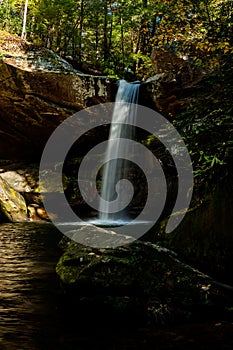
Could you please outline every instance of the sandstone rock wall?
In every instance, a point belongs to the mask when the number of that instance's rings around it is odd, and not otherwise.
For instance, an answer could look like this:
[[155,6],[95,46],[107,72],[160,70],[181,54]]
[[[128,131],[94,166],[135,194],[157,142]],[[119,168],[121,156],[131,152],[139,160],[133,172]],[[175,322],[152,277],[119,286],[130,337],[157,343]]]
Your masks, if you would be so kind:
[[92,76],[75,71],[70,65],[54,53],[46,49],[39,51],[29,51],[16,56],[5,52],[0,62],[0,134],[0,158],[7,159],[16,159],[39,158],[45,143],[52,132],[62,121],[76,112],[88,106],[108,101],[110,93],[109,90],[109,84],[105,77],[101,76]]
[[155,108],[164,115],[168,117],[172,117],[176,115],[186,107],[186,103],[185,98],[193,93],[195,86],[201,81],[205,74],[198,68],[186,57],[179,57],[170,49],[162,47],[158,47],[153,50],[151,58],[152,58],[152,63],[155,75],[142,84],[141,90],[143,95],[142,99],[146,102],[147,106],[149,105],[153,108]]

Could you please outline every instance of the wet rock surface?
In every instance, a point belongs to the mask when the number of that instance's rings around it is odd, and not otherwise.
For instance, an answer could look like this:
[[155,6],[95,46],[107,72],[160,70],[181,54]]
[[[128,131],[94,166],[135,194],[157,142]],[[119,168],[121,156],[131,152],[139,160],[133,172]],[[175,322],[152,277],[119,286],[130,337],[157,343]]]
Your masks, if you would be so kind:
[[143,323],[165,324],[175,319],[186,319],[198,317],[204,318],[213,313],[224,313],[225,308],[232,298],[232,291],[227,290],[216,284],[207,276],[178,260],[175,254],[171,251],[153,244],[136,241],[130,244],[112,249],[100,249],[84,246],[66,238],[64,238],[60,245],[65,250],[57,265],[57,272],[66,291],[77,308],[87,308],[89,312],[96,311],[109,314],[125,315],[126,319],[136,320]]

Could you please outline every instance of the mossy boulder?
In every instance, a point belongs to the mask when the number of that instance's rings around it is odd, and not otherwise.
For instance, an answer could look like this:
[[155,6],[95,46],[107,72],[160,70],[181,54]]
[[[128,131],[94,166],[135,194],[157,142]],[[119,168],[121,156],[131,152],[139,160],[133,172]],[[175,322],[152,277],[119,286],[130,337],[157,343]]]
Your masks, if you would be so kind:
[[6,180],[4,180],[0,175],[0,222],[10,221],[11,222],[26,221],[28,220],[27,213],[27,209],[25,201],[22,195],[20,194],[11,187]]
[[[78,309],[84,304],[88,313],[94,311],[101,313],[105,311],[123,315],[140,322],[165,322],[177,317],[184,317],[196,315],[201,311],[203,318],[206,311],[215,312],[222,310],[225,302],[225,296],[223,290],[207,276],[178,260],[175,253],[169,250],[153,244],[138,241],[113,249],[99,249],[81,245],[65,237],[61,243],[64,253],[58,262],[56,270],[70,299],[74,302]],[[93,228],[89,227],[90,234]]]

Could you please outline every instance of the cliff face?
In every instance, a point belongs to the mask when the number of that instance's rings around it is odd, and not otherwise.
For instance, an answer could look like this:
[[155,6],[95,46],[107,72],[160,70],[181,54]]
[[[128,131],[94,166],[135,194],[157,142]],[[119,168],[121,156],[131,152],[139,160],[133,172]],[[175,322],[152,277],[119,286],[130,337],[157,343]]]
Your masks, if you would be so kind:
[[0,94],[1,98],[0,109],[0,157],[6,159],[23,159],[39,157],[46,141],[52,132],[60,122],[74,113],[88,106],[109,100],[109,85],[105,77],[101,76],[93,76],[81,73],[73,69],[71,65],[49,50],[46,49],[36,50],[28,44],[19,49],[20,43],[20,39],[11,36],[11,42],[6,45],[4,39],[0,37],[2,40],[0,47],[1,58],[0,65]]
[[[28,219],[27,215],[33,220],[44,219],[44,215],[34,215],[35,211],[41,210],[41,199],[38,193],[38,164],[46,142],[52,133],[61,122],[78,111],[92,105],[107,102],[110,98],[110,86],[105,76],[93,76],[77,71],[67,62],[50,50],[36,48],[16,36],[0,31],[0,160],[0,191],[2,195],[0,199],[0,221],[20,221]],[[6,207],[8,202],[12,203],[11,207]],[[22,198],[19,193],[23,194]]]

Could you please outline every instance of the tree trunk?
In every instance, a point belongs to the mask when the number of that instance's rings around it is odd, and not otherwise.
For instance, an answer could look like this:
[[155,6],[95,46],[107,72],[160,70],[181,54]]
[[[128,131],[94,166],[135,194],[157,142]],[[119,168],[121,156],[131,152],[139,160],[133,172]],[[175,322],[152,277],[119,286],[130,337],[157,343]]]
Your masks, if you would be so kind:
[[107,60],[109,55],[108,48],[108,32],[107,34],[108,28],[107,29],[108,25],[108,17],[107,19],[108,13],[108,7],[107,0],[105,0],[104,5],[104,43],[103,41],[104,47],[104,61],[106,61]]
[[113,25],[113,15],[112,6],[111,9],[111,17],[110,26],[109,41],[108,47],[109,55],[111,54],[112,42]]
[[84,13],[84,0],[82,0],[80,6],[81,6],[80,11],[80,22],[79,35],[79,39],[78,56],[78,62],[81,62],[82,56],[82,41],[83,29]]
[[23,26],[22,30],[21,39],[24,40],[26,39],[26,28],[27,16],[28,4],[28,0],[25,0],[24,13],[23,22]]
[[122,68],[124,68],[124,55],[125,57],[124,50],[124,33],[123,24],[123,20],[122,15],[120,19],[121,29],[121,43],[122,59],[123,63],[122,64]]

